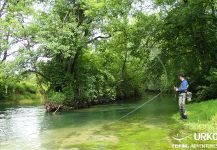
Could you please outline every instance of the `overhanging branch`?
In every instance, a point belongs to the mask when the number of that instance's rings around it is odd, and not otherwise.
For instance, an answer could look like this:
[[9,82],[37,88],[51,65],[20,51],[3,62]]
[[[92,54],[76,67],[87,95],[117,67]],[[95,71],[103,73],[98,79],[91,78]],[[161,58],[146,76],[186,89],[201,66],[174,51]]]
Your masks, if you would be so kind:
[[42,73],[36,70],[32,70],[30,69],[25,71],[21,74],[33,73],[37,74],[49,81],[51,80]]
[[111,37],[111,35],[107,36],[98,36],[88,41],[88,44],[93,42],[99,39],[106,39]]

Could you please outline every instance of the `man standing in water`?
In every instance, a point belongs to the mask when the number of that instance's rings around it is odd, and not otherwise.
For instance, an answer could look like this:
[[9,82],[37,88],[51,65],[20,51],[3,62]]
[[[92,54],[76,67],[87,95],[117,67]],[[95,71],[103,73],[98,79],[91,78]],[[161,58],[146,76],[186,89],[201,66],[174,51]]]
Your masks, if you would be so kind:
[[184,75],[182,74],[180,74],[179,77],[180,81],[181,79],[181,83],[179,87],[180,88],[174,87],[175,92],[176,91],[179,92],[179,100],[178,104],[179,102],[179,106],[180,114],[182,119],[187,119],[187,117],[185,103],[187,96],[188,84],[187,80],[186,80]]

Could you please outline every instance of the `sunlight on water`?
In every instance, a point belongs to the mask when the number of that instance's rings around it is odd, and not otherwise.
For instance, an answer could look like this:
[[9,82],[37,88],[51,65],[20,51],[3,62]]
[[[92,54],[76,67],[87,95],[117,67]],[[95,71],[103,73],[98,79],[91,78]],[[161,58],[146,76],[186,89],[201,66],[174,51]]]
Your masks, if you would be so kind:
[[12,148],[35,147],[35,148],[40,147],[40,135],[39,137],[40,131],[40,121],[43,117],[43,111],[39,110],[43,108],[37,107],[39,108],[31,107],[19,107],[15,108],[9,108],[2,112],[0,121],[0,125],[2,132],[0,137],[1,142],[1,146],[7,146],[8,149]]

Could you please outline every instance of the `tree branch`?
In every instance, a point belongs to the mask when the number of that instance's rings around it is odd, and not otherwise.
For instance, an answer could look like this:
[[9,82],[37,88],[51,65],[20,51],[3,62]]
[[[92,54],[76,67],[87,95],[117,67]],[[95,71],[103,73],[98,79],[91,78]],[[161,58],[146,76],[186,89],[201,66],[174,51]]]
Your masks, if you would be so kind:
[[2,6],[0,10],[0,19],[3,14],[3,11],[7,3],[6,1],[5,1]]
[[[7,58],[8,53],[8,49],[7,47],[4,51],[3,58],[2,57],[2,62],[4,62]],[[10,30],[10,28],[6,36],[6,42],[8,43],[9,42]]]
[[107,36],[103,37],[105,36],[98,36],[88,41],[88,44],[94,42],[95,40],[102,39],[106,39],[111,37],[111,35]]
[[36,70],[29,70],[31,69],[25,71],[21,74],[33,73],[37,74],[49,81],[51,80],[42,73]]
[[14,51],[9,54],[7,54],[7,57],[19,52],[19,50],[15,51]]

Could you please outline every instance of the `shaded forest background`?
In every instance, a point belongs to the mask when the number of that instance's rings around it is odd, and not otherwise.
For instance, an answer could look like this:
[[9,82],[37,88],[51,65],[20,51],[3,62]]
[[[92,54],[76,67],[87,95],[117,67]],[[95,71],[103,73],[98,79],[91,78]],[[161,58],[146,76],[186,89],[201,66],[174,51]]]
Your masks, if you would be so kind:
[[136,0],[46,0],[33,0],[0,0],[0,99],[16,99],[16,95],[35,94],[39,92],[43,95],[48,102],[59,104],[66,104],[83,101],[87,102],[100,101],[109,101],[134,97],[141,96],[144,91],[156,91],[171,92],[174,85],[178,85],[179,82],[177,76],[181,73],[185,74],[190,83],[190,89],[195,95],[198,101],[217,98],[217,20],[216,12],[217,0],[154,0],[150,1]]

